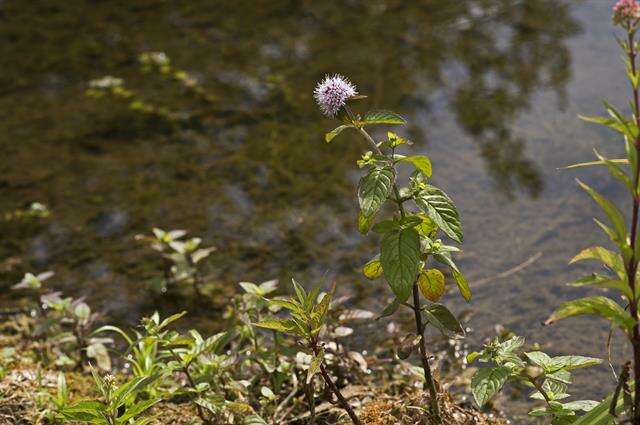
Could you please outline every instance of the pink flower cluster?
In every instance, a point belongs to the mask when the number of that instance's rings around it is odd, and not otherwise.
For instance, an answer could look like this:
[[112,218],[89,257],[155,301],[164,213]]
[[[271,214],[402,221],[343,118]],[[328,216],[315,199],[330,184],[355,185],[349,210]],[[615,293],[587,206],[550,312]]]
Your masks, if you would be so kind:
[[627,24],[633,21],[640,19],[640,3],[636,0],[620,0],[613,6],[613,20],[615,24]]
[[331,116],[335,116],[340,109],[344,106],[349,98],[357,94],[356,87],[346,78],[338,74],[331,76],[325,76],[324,80],[318,83],[314,91],[314,96],[319,107],[324,115]]

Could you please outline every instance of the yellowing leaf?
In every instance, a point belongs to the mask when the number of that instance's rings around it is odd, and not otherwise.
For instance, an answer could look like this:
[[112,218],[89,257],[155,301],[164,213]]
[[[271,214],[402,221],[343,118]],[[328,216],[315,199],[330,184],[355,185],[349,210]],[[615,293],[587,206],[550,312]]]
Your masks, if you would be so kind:
[[418,284],[421,292],[429,301],[436,302],[443,296],[445,289],[445,277],[438,269],[430,269],[425,271],[421,271],[418,278]]
[[368,262],[364,265],[362,271],[364,276],[368,279],[373,280],[379,278],[383,273],[383,269],[380,261],[377,257]]

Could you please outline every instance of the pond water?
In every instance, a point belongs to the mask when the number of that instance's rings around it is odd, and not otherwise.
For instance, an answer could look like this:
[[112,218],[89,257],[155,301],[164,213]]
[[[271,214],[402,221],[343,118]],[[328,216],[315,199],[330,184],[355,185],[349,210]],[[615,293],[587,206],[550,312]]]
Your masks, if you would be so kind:
[[[434,181],[455,199],[465,227],[465,242],[460,264],[474,291],[473,303],[466,305],[453,292],[445,299],[456,311],[471,310],[472,345],[494,334],[494,324],[502,324],[555,353],[570,352],[603,357],[606,326],[600,320],[576,319],[545,328],[539,325],[560,302],[587,293],[562,284],[593,267],[566,265],[573,253],[604,240],[591,221],[599,212],[573,181],[578,176],[614,200],[624,202],[624,194],[603,170],[557,171],[560,166],[592,159],[592,147],[614,157],[623,147],[610,133],[578,121],[576,113],[598,114],[602,96],[624,106],[627,89],[610,19],[610,1],[515,0],[511,1],[348,1],[341,5],[306,1],[123,1],[0,1],[0,211],[11,211],[38,200],[49,205],[53,216],[39,224],[1,222],[0,264],[5,306],[16,301],[6,289],[26,271],[55,270],[55,285],[71,294],[86,296],[97,309],[118,320],[132,322],[155,307],[144,283],[158,272],[158,258],[133,239],[153,227],[186,229],[218,248],[208,266],[213,279],[222,286],[294,275],[306,283],[337,281],[340,292],[355,294],[357,306],[377,310],[388,292],[383,283],[364,281],[358,270],[375,249],[375,238],[357,233],[354,189],[359,173],[354,164],[365,147],[355,134],[344,135],[328,146],[322,136],[336,124],[319,114],[311,96],[315,83],[325,74],[338,72],[348,76],[368,98],[363,106],[392,109],[406,116],[411,124],[402,132],[415,142],[411,150],[428,154],[434,163]],[[122,77],[127,87],[151,102],[198,117],[177,125],[142,116],[116,101],[85,97],[87,81],[105,75]],[[157,75],[140,73],[136,57],[142,51],[165,51],[174,65],[195,75],[214,99],[209,103],[191,98]],[[578,376],[585,396],[598,397],[614,387],[604,368]],[[216,319],[216,310],[198,308],[191,320],[207,325]],[[498,275],[528,260],[527,267],[502,279]],[[181,306],[169,300],[163,306],[168,312]],[[593,387],[594,375],[604,384]]]

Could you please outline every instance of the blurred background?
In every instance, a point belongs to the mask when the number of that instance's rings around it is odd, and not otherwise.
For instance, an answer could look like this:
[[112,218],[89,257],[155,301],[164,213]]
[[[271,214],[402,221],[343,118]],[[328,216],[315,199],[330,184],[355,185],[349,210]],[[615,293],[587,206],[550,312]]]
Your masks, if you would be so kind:
[[[84,296],[99,311],[118,323],[132,323],[157,308],[169,313],[185,307],[181,294],[154,293],[150,288],[159,271],[158,255],[134,239],[154,227],[185,230],[217,249],[206,261],[208,280],[232,291],[239,281],[297,278],[308,284],[337,282],[339,293],[354,295],[353,305],[379,312],[389,292],[383,281],[367,282],[359,271],[376,247],[375,237],[357,233],[355,186],[360,174],[354,163],[366,147],[356,135],[345,133],[329,146],[323,136],[336,125],[319,113],[312,97],[313,87],[327,72],[347,75],[368,98],[362,106],[392,109],[406,116],[410,124],[399,132],[413,141],[412,151],[428,154],[434,163],[434,179],[457,203],[466,232],[461,264],[475,295],[470,305],[452,294],[444,299],[459,313],[468,313],[471,348],[495,334],[497,323],[543,345],[548,352],[605,356],[606,323],[577,318],[544,329],[540,324],[561,301],[584,295],[586,290],[562,285],[593,267],[567,265],[567,260],[584,247],[604,241],[591,220],[599,211],[573,182],[578,176],[617,202],[626,202],[622,189],[602,169],[556,170],[565,165],[593,159],[592,147],[613,158],[623,150],[621,141],[609,132],[579,121],[576,113],[598,114],[603,96],[622,108],[627,104],[625,78],[610,19],[612,2],[601,0],[569,1],[545,0],[301,1],[37,0],[0,2],[0,285],[0,308],[21,302],[7,289],[28,272],[55,271],[55,284],[69,295]],[[187,301],[191,322],[214,329],[225,305],[224,290],[201,302]],[[578,376],[584,395],[595,398],[612,390],[614,383],[605,365]],[[47,205],[51,216],[36,220],[15,216],[36,201]],[[603,387],[593,385],[595,373]]]

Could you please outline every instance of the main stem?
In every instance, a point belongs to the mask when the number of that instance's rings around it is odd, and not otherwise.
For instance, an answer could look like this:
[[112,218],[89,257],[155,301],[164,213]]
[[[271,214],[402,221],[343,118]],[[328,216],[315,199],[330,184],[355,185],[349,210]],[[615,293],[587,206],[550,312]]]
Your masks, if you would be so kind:
[[[436,387],[430,367],[426,349],[426,344],[424,340],[424,324],[422,320],[418,287],[416,279],[413,284],[413,297],[414,303],[412,307],[414,311],[416,326],[416,332],[420,337],[419,348],[422,366],[424,371],[425,381],[425,386],[429,391],[431,400],[430,401],[431,412],[439,424],[441,422]],[[357,127],[359,131],[378,155],[383,155],[383,153],[369,134],[362,128]],[[405,217],[405,212],[397,184],[394,181],[393,190],[401,217]]]
[[[327,385],[333,393],[337,399],[342,408],[346,411],[352,421],[356,425],[362,425],[362,423],[357,416],[354,411],[335,384],[328,373],[325,367],[323,362],[321,360],[319,369],[322,377]],[[313,340],[315,341],[311,341],[312,345],[312,349],[315,356],[318,356],[320,352],[318,346],[317,341]]]
[[[182,371],[186,376],[190,386],[194,389],[197,387],[189,371],[189,365],[182,365]],[[211,422],[207,418],[202,408],[198,403],[193,403],[196,405],[197,413],[200,418],[204,424],[208,424]],[[180,357],[174,352],[172,348],[169,348],[169,351],[173,357],[175,361],[176,361],[180,364],[182,364]]]
[[413,307],[415,318],[417,334],[419,335],[419,350],[425,378],[425,386],[427,386],[430,394],[430,404],[431,412],[439,423],[441,421],[436,386],[433,378],[428,360],[424,335],[425,326],[422,321],[420,301],[419,292],[417,282],[413,282]]
[[[640,331],[638,321],[638,303],[636,297],[636,274],[638,266],[638,261],[635,250],[636,246],[636,239],[638,227],[638,216],[640,204],[640,199],[637,193],[640,171],[636,163],[635,168],[633,191],[633,205],[630,240],[631,256],[627,268],[628,282],[631,292],[632,298],[629,304],[630,313],[635,322],[632,333],[632,341],[634,360],[634,394],[633,421],[634,425],[640,425]],[[635,77],[636,71],[636,51],[634,41],[635,31],[630,31],[628,35],[629,59],[632,73]],[[636,126],[640,129],[640,105],[638,88],[632,84],[633,88],[634,113],[636,122]],[[634,142],[637,155],[640,156],[640,134]]]

